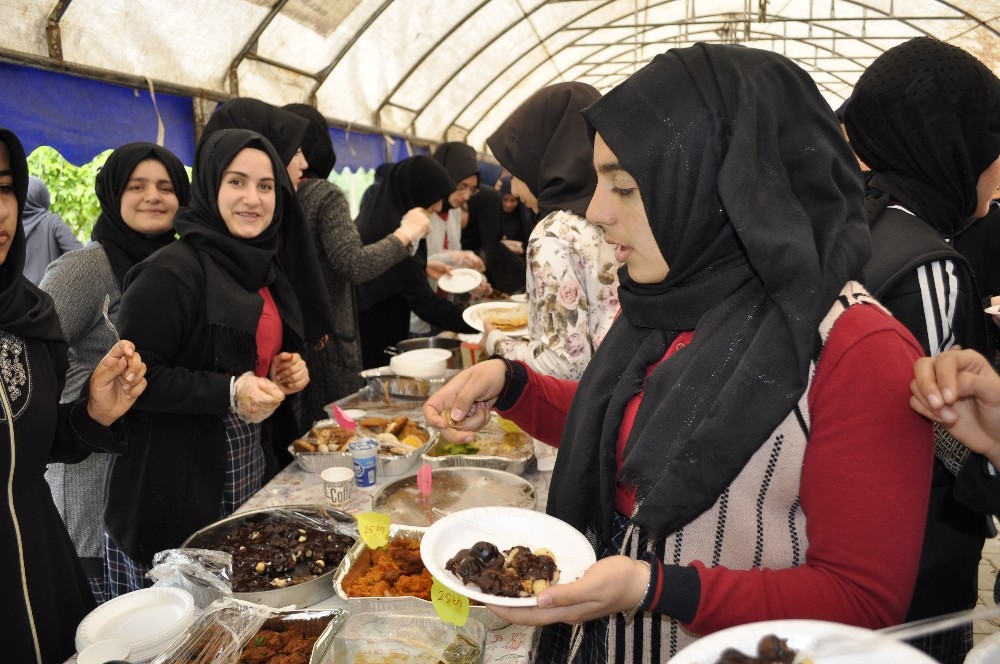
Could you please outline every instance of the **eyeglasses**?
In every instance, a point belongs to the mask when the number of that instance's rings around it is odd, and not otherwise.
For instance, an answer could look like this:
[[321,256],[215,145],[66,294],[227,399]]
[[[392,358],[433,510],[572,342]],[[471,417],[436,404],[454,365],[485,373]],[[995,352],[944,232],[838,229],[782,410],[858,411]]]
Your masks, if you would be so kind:
[[461,183],[455,188],[459,192],[466,194],[470,197],[477,195],[479,192],[478,186]]

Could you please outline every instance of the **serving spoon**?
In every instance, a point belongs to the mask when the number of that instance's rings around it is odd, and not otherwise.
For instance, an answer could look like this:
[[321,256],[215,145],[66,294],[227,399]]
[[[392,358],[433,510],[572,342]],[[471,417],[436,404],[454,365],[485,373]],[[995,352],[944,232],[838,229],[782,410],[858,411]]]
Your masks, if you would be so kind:
[[861,636],[847,635],[835,633],[820,636],[809,645],[798,650],[791,664],[809,664],[821,656],[825,657],[873,651],[892,643],[918,637],[959,626],[978,620],[982,620],[1000,616],[1000,606],[992,606],[957,612],[910,622],[874,631],[870,635]]

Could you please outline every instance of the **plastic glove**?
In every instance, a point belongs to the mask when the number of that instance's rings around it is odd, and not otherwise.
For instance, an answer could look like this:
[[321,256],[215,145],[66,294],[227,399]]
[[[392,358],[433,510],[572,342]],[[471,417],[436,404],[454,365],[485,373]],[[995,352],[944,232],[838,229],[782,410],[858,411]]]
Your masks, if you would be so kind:
[[397,237],[401,234],[408,238],[408,241],[402,237],[398,238],[405,243],[414,244],[423,238],[427,236],[430,230],[430,223],[427,211],[422,208],[413,208],[406,213],[402,219],[398,230]]
[[271,415],[280,405],[286,396],[274,382],[265,378],[258,377],[251,372],[247,372],[238,377],[235,384],[236,395],[235,400],[236,407],[235,411],[238,417],[247,423],[257,423],[261,422]]
[[466,250],[458,250],[451,253],[451,259],[453,264],[461,267],[474,269],[480,271],[485,271],[485,265],[482,259],[474,252]]

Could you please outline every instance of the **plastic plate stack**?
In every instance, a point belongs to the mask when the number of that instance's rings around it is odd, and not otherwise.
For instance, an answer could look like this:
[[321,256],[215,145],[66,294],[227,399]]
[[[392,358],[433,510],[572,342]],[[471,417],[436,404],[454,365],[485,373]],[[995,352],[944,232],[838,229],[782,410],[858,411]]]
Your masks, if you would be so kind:
[[79,652],[94,642],[106,639],[121,639],[130,645],[129,662],[142,662],[153,658],[163,652],[194,620],[194,602],[191,594],[182,589],[170,587],[155,587],[136,591],[115,598],[103,604],[87,615],[77,628],[76,637],[76,647]]

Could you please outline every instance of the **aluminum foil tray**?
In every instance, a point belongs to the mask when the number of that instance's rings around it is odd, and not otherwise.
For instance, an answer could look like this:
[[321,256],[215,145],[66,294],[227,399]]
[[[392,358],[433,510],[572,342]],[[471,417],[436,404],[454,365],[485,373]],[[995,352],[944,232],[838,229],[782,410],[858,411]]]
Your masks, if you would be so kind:
[[[351,614],[361,612],[410,613],[437,616],[430,601],[414,597],[349,597],[343,587],[368,572],[372,564],[370,550],[361,538],[347,553],[333,578],[333,585],[337,596],[344,600]],[[480,605],[472,605],[468,616],[482,622],[488,629],[498,629],[511,624]],[[390,529],[390,537],[401,536],[421,540],[426,528],[410,527],[393,525]]]
[[[423,454],[429,450],[437,442],[438,432],[425,426],[421,423],[430,436],[427,442],[405,455],[397,455],[379,454],[377,460],[379,477],[394,477],[404,475],[414,470],[421,460]],[[353,462],[350,452],[330,452],[324,453],[318,452],[312,453],[296,451],[293,446],[289,445],[288,450],[293,456],[300,467],[307,472],[319,473],[328,468],[338,466],[348,468],[353,468]],[[321,420],[314,423],[314,427],[339,427],[335,420]]]
[[[474,454],[446,454],[444,448],[451,443],[442,437],[422,455],[422,460],[430,465],[433,469],[463,467],[484,468],[509,472],[520,476],[534,457],[533,439],[522,431],[513,432],[505,431],[498,424],[495,418],[476,434],[476,441],[485,441],[496,454],[485,454],[481,452]],[[483,451],[488,451],[485,444]]]

